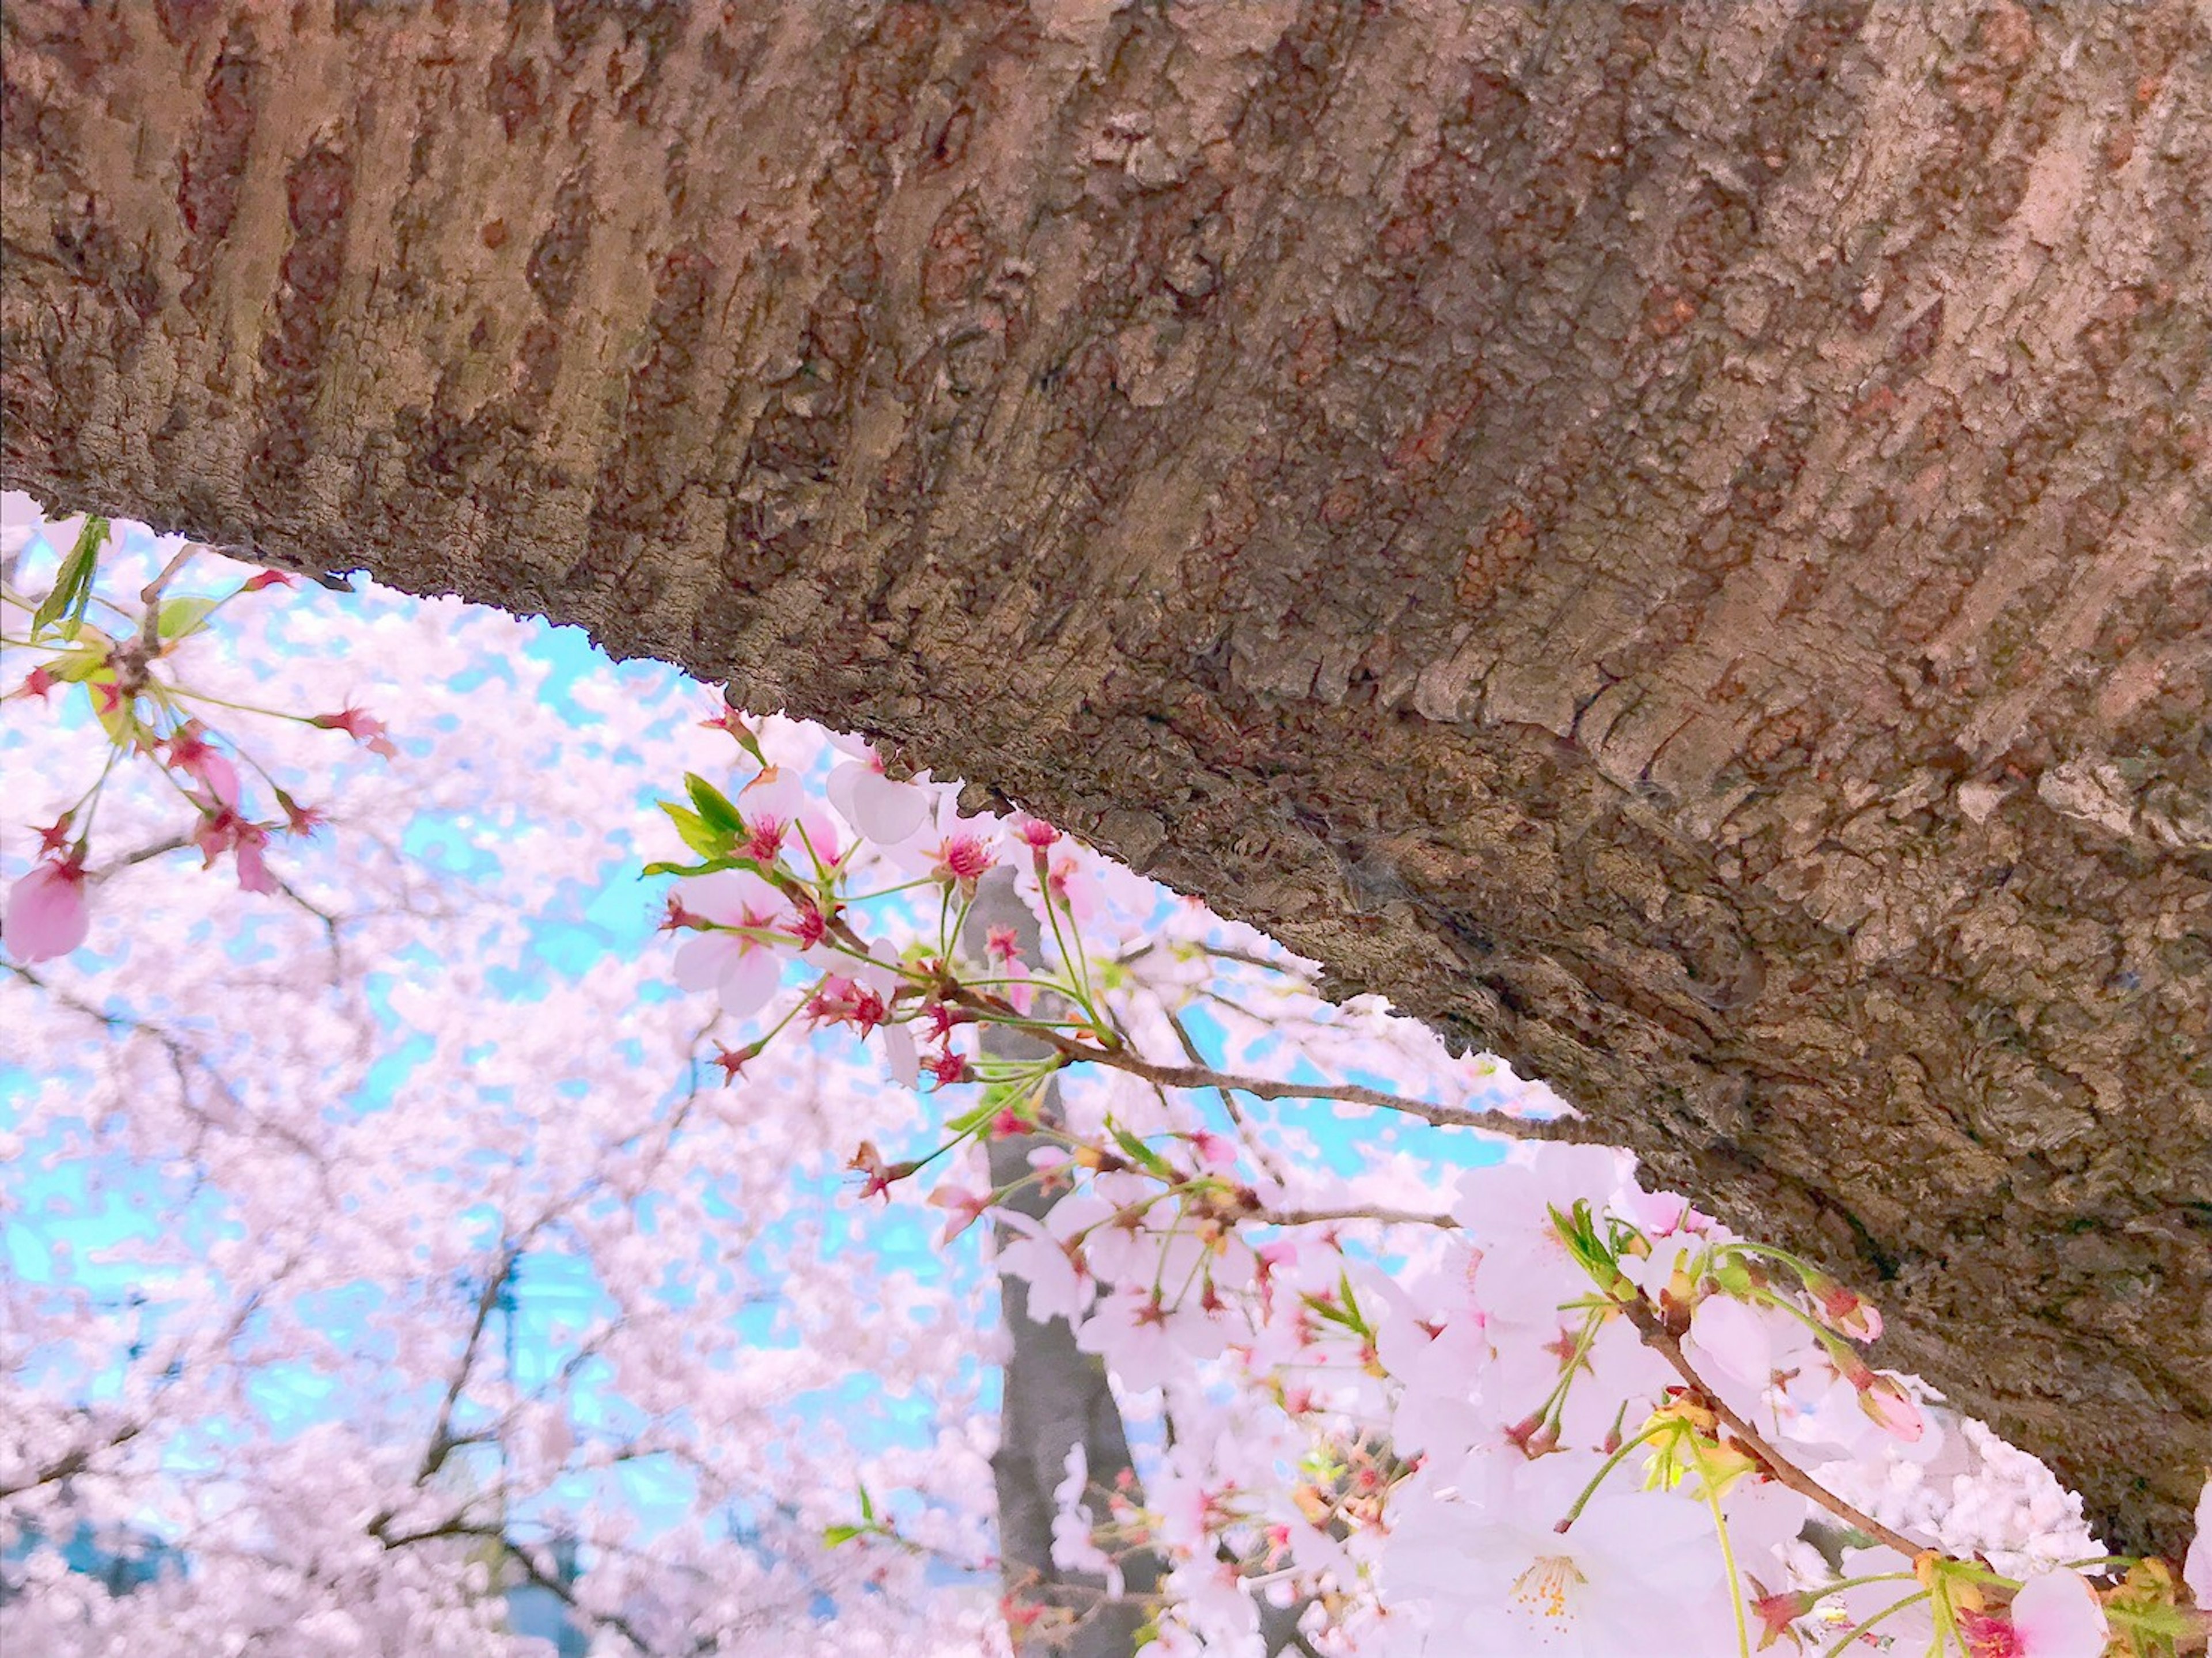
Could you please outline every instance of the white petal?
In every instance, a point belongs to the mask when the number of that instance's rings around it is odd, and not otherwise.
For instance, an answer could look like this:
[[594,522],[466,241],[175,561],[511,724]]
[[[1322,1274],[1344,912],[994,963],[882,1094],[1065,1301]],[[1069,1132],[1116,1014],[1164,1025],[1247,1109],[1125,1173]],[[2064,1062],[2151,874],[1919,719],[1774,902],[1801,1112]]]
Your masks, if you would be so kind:
[[43,518],[38,503],[27,494],[17,491],[0,492],[0,557],[14,556],[37,537]]
[[891,1074],[901,1085],[909,1089],[918,1087],[920,1070],[918,1051],[911,1032],[904,1024],[885,1024],[878,1030]]

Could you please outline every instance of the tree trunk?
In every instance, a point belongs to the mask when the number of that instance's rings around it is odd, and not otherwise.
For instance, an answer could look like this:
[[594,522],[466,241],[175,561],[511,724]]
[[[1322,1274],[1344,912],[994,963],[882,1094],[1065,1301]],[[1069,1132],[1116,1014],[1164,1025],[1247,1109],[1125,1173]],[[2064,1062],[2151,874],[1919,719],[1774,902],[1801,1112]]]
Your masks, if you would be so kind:
[[2115,1543],[2175,1545],[2212,1451],[2212,555],[2204,364],[2212,358],[2212,18],[2186,0],[2037,7],[1952,0],[1698,0],[1694,3],[632,3],[11,0],[5,15],[5,481],[62,508],[98,507],[276,560],[345,568],[586,625],[605,645],[729,680],[738,700],[879,732],[908,760],[980,780],[1557,1085],[1670,1183],[1881,1292],[1893,1362],[1919,1370],[2081,1486]]
[[[1082,1446],[1090,1510],[1099,1521],[1110,1521],[1109,1499],[1118,1491],[1141,1503],[1125,1424],[1103,1360],[1080,1350],[1066,1318],[1030,1316],[1028,1281],[1003,1270],[997,1275],[1007,1354],[1001,1370],[1000,1439],[993,1458],[1001,1575],[1015,1658],[1131,1658],[1150,1613],[1144,1600],[1158,1592],[1163,1570],[1157,1553],[1138,1546],[1115,1552],[1122,1582],[1115,1596],[1103,1574],[1063,1569],[1053,1560],[1054,1491],[1061,1483],[1071,1448]],[[1042,1224],[1065,1190],[1045,1191],[1035,1180],[1030,1152],[1060,1143],[1044,1134],[992,1135],[987,1145],[988,1180],[1009,1207]],[[1023,960],[1042,960],[1039,920],[1015,892],[1012,870],[986,877],[967,920],[964,941],[970,960],[984,960],[989,930],[1000,926],[1013,930]],[[1000,1060],[1036,1060],[1051,1050],[1028,1034],[994,1025],[981,1032],[982,1053]],[[1057,1083],[1044,1090],[1043,1121],[1056,1122],[1060,1110]],[[1010,1241],[1012,1229],[1000,1226],[1000,1239]]]

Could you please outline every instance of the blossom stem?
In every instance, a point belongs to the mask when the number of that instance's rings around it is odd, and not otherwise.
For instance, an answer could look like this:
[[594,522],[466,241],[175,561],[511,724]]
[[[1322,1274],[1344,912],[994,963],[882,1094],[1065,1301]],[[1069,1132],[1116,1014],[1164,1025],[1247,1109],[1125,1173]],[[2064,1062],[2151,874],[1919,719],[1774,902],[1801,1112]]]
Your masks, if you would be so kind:
[[1745,1599],[1737,1564],[1718,1493],[1703,1448],[1693,1435],[1686,1436],[1705,1500],[1713,1517],[1727,1577],[1738,1638],[1739,1658],[1751,1658]]
[[1285,1226],[1334,1224],[1349,1221],[1366,1220],[1388,1224],[1424,1225],[1449,1230],[1456,1229],[1459,1224],[1453,1216],[1377,1206],[1351,1206],[1340,1208],[1261,1210],[1249,1216],[1254,1224]]
[[1558,1525],[1557,1529],[1563,1533],[1573,1525],[1604,1480],[1631,1455],[1647,1442],[1663,1434],[1679,1434],[1681,1430],[1680,1424],[1674,1419],[1652,1422],[1612,1453],[1584,1487]]
[[1930,1592],[1923,1589],[1893,1604],[1872,1618],[1856,1625],[1823,1653],[1822,1658],[1838,1658],[1846,1648],[1856,1642],[1876,1624],[1917,1604],[1931,1599]]

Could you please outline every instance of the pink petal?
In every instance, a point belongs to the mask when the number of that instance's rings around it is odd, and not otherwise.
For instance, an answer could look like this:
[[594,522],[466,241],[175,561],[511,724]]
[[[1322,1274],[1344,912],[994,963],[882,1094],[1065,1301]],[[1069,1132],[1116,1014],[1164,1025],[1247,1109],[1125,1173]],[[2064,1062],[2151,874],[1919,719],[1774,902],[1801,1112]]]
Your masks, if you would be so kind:
[[10,952],[19,961],[30,963],[66,956],[83,944],[88,933],[89,909],[82,871],[54,861],[42,862],[12,884],[0,931]]
[[730,926],[744,925],[749,914],[763,917],[777,916],[783,908],[783,900],[775,887],[750,871],[731,870],[678,882],[676,891],[687,909],[705,919]]
[[277,883],[267,868],[260,843],[242,839],[235,847],[234,859],[238,884],[242,890],[265,895],[278,891]]
[[894,1078],[902,1086],[910,1089],[918,1087],[920,1071],[919,1054],[911,1031],[903,1024],[884,1024],[878,1030],[890,1068]]
[[2212,1479],[2209,1479],[2195,1510],[2195,1534],[2185,1559],[2183,1576],[2200,1609],[2212,1609]]
[[775,952],[763,946],[748,946],[739,940],[730,941],[739,946],[724,963],[716,981],[716,991],[726,1011],[737,1017],[745,1017],[758,1011],[775,995],[781,984],[781,961]]
[[778,767],[769,767],[747,783],[740,792],[736,804],[748,822],[763,816],[775,819],[778,823],[787,823],[799,815],[805,799],[803,785],[797,777]]
[[737,950],[740,941],[732,936],[719,934],[696,934],[679,945],[673,961],[673,975],[680,987],[696,992],[714,988],[722,973],[724,955]]
[[1772,1364],[1771,1342],[1766,1323],[1755,1310],[1731,1297],[1713,1293],[1698,1303],[1692,1319],[1689,1335],[1699,1356],[1726,1378],[1749,1387],[1764,1387],[1771,1378]]
[[824,787],[832,803],[861,837],[884,845],[902,841],[921,829],[928,818],[930,800],[926,793],[911,784],[893,781],[862,762],[848,762],[834,768]]
[[2022,1641],[2023,1658],[2101,1658],[2110,1637],[2106,1615],[2088,1584],[2077,1573],[2063,1570],[2051,1570],[2028,1577],[2014,1600],[2009,1616]]

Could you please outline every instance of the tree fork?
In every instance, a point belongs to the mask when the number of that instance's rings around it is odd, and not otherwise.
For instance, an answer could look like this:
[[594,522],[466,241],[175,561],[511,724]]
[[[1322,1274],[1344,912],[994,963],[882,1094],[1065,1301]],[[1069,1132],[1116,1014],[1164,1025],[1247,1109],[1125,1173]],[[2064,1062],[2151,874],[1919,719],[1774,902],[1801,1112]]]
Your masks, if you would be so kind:
[[1890,1319],[1889,1361],[1919,1370],[2081,1488],[2112,1543],[2176,1548],[2212,1448],[2212,541],[2203,372],[2212,358],[2212,27],[2202,7],[1790,0],[1650,5],[913,3],[837,6],[14,1],[4,13],[4,479],[58,509],[100,508],[281,562],[541,613],[731,685],[735,699],[877,732],[909,761],[974,778],[1324,961],[1338,988],[1367,988],[1553,1082],[1668,1183],[1875,1291]]

